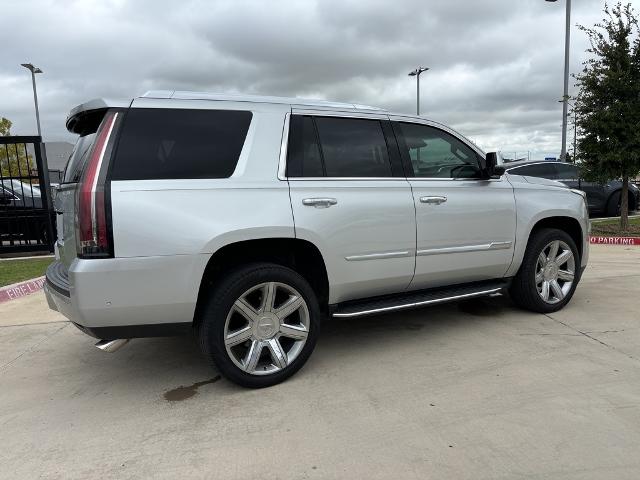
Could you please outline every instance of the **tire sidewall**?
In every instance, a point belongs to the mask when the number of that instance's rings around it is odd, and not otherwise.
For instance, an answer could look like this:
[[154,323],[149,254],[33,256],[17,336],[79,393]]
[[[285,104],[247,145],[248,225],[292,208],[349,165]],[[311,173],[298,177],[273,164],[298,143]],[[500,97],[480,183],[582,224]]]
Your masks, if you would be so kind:
[[[321,319],[317,298],[307,281],[296,272],[286,267],[274,264],[261,263],[244,266],[227,275],[224,280],[213,286],[207,305],[203,310],[199,333],[201,346],[204,352],[226,378],[240,385],[255,388],[267,387],[282,382],[300,369],[305,363],[314,349],[319,334]],[[234,302],[245,292],[252,287],[265,282],[279,282],[290,286],[299,292],[306,302],[309,313],[309,332],[303,349],[292,363],[280,371],[267,375],[252,375],[241,370],[230,358],[224,343],[224,330],[227,316]]]
[[[580,256],[574,241],[566,232],[556,229],[544,229],[535,233],[530,244],[528,245],[519,275],[523,275],[520,279],[520,286],[527,291],[527,308],[542,313],[549,313],[557,311],[563,308],[571,299],[576,289],[580,279]],[[559,240],[567,244],[573,253],[576,265],[574,275],[574,279],[572,287],[565,297],[559,302],[552,304],[546,302],[540,297],[535,280],[536,266],[538,257],[541,252],[548,244],[555,240]]]

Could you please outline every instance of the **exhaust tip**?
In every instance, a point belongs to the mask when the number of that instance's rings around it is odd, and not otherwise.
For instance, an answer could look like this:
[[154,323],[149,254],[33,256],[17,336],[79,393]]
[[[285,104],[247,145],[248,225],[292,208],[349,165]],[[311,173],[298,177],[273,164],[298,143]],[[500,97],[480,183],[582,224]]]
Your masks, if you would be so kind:
[[101,340],[95,344],[95,347],[105,352],[111,353],[115,352],[125,345],[125,344],[129,342],[129,339],[116,339],[114,340]]

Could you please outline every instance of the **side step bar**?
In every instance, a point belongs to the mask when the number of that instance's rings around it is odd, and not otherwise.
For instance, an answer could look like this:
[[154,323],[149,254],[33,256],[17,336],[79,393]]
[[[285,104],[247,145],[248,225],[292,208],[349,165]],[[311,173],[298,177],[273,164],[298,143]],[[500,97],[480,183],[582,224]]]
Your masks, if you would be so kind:
[[332,315],[338,318],[349,318],[415,308],[473,298],[497,294],[508,286],[508,282],[502,281],[491,281],[443,288],[424,290],[354,301],[338,304]]

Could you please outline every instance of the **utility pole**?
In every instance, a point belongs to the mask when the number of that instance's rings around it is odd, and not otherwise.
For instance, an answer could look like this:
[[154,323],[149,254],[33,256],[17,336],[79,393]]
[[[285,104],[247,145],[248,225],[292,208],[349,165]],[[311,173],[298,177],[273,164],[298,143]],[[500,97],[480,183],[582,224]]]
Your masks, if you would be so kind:
[[[561,160],[565,162],[566,152],[567,128],[568,104],[569,62],[570,34],[571,0],[565,0],[566,4],[565,25],[565,41],[564,64],[564,81],[563,104],[562,142],[561,151]],[[548,2],[555,2],[558,0],[545,0]]]

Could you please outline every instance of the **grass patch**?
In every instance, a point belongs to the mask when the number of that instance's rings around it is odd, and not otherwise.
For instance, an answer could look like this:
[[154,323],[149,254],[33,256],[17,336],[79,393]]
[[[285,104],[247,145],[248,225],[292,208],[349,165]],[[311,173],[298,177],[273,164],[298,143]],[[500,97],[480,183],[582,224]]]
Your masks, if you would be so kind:
[[618,219],[599,220],[595,219],[591,221],[591,235],[598,236],[625,236],[640,237],[640,218],[629,218],[629,230],[623,231],[620,230],[620,220]]
[[47,267],[55,260],[51,257],[31,259],[20,259],[0,261],[0,287],[37,277],[43,276]]

